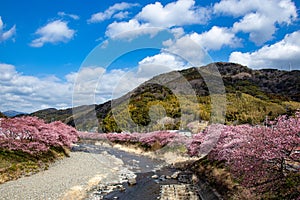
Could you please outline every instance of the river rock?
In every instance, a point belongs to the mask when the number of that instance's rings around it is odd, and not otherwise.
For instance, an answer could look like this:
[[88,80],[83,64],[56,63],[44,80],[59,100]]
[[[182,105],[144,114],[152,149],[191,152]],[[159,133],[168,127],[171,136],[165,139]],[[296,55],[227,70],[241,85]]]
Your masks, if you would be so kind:
[[179,171],[175,172],[170,176],[172,177],[170,178],[177,179],[180,173]]
[[136,182],[136,178],[135,177],[131,177],[129,178],[128,179],[128,184],[130,185],[134,185],[138,182]]
[[158,179],[159,177],[159,176],[155,174],[156,175],[152,175],[151,178],[154,179]]

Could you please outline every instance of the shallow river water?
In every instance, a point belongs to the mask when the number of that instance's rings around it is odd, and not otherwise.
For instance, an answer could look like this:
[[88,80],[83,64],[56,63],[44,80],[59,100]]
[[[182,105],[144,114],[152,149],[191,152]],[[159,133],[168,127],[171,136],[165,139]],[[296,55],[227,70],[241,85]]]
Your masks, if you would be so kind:
[[[105,145],[95,145],[92,143],[82,143],[72,149],[72,151],[79,151],[88,152],[96,154],[106,152],[122,160],[124,164],[124,178],[118,183],[114,183],[110,185],[100,185],[96,187],[91,191],[90,191],[87,199],[92,200],[103,199],[142,200],[155,200],[159,199],[164,200],[189,200],[187,199],[196,200],[200,199],[207,200],[212,200],[219,199],[211,189],[207,187],[205,183],[200,179],[195,180],[195,175],[187,169],[183,171],[168,166],[167,163],[161,160],[154,159],[144,156],[126,152],[121,150],[109,147]],[[134,177],[134,184],[130,184],[128,180],[128,173],[130,177]]]

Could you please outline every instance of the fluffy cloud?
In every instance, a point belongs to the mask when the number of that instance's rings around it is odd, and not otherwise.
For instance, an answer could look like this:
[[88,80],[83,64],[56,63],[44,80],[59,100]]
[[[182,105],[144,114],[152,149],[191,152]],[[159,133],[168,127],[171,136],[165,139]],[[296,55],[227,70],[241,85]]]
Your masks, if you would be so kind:
[[105,72],[105,69],[101,67],[93,66],[89,66],[91,67],[85,67],[81,68],[78,72],[74,73],[71,73],[66,76],[67,80],[74,83],[73,92],[73,105],[77,106],[80,105],[87,105],[96,103],[94,101],[95,93],[99,78],[102,77]]
[[133,89],[138,85],[147,80],[147,78],[138,76],[136,72],[118,69],[109,71],[101,67],[95,66],[85,67],[76,72],[66,75],[65,80],[60,79],[54,76],[50,76],[42,78],[24,75],[16,71],[15,66],[7,64],[0,63],[0,70],[2,74],[0,77],[0,111],[14,110],[26,112],[30,112],[51,107],[62,108],[72,107],[72,105],[80,105],[100,103],[120,96]]
[[250,40],[254,42],[258,45],[260,45],[271,39],[272,39],[274,32],[275,34],[276,28],[273,20],[261,14],[257,13],[251,13],[249,14],[248,14],[239,22],[234,23],[233,27],[233,31],[237,32],[242,31],[250,34],[249,36]]
[[289,24],[297,19],[297,9],[294,3],[290,0],[255,0],[251,1],[245,0],[222,0],[222,1],[214,5],[214,12],[218,14],[228,15],[236,17],[243,17],[237,22],[233,24],[233,30],[236,32],[242,31],[240,32],[250,33],[250,40],[254,42],[258,45],[260,45],[271,39],[276,30],[276,24]]
[[292,33],[285,36],[284,39],[272,45],[268,45],[264,46],[260,49],[254,52],[250,53],[235,52],[231,53],[229,61],[231,62],[235,62],[243,64],[253,68],[279,68],[288,69],[290,64],[295,67],[300,67],[300,30]]
[[178,1],[170,3],[164,6],[159,2],[152,4],[146,5],[142,10],[136,17],[138,19],[145,22],[150,24],[151,26],[158,27],[162,27],[164,28],[169,27],[186,25],[193,24],[205,24],[209,17],[207,9],[203,8],[199,8],[195,6],[195,0],[178,0]]
[[61,17],[67,17],[71,18],[75,20],[79,20],[80,18],[78,15],[65,13],[66,12],[58,12],[58,15]]
[[[120,19],[126,18],[129,13],[127,12],[122,12],[123,11],[139,5],[140,4],[136,4],[123,2],[121,3],[117,3],[112,6],[111,6],[106,10],[103,12],[94,13],[88,21],[90,23],[96,23],[101,22],[112,17]],[[120,10],[121,12],[119,12]]]
[[205,64],[209,60],[210,62],[210,59],[207,54],[203,47],[198,44],[197,42],[192,39],[191,39],[190,35],[184,35],[184,36],[177,38],[168,40],[163,42],[163,43],[165,47],[163,51],[169,52],[178,56],[184,59],[188,64],[189,62],[189,66],[200,66]]
[[119,38],[123,37],[129,39],[131,39],[137,36],[145,34],[155,35],[158,31],[166,28],[170,28],[178,26],[190,25],[195,24],[205,24],[209,18],[209,9],[204,8],[195,6],[195,0],[178,0],[178,1],[170,3],[164,6],[159,2],[153,4],[149,4],[144,7],[134,18],[128,21],[118,22],[114,22],[108,26],[106,32],[107,37],[114,38],[117,34]]
[[163,42],[164,47],[163,51],[166,51],[176,55],[186,60],[189,64],[184,66],[184,68],[192,66],[201,66],[213,62],[206,51],[213,50],[220,50],[224,46],[236,47],[240,45],[240,41],[230,29],[224,27],[220,27],[214,26],[208,31],[199,34],[195,32],[190,34],[185,34],[182,28],[171,29],[171,33],[174,35],[174,39],[170,39]]
[[32,76],[26,76],[16,71],[15,67],[12,65],[4,64],[0,64],[0,70],[3,74],[0,78],[1,83],[0,86],[0,110],[3,111],[12,109],[15,110],[27,112],[32,112],[32,111],[45,108],[48,105],[52,107],[57,107],[59,108],[69,106],[71,105],[72,89],[71,90],[72,84],[65,82],[65,83],[55,77],[51,76],[44,78],[39,78]]
[[13,36],[16,32],[16,25],[13,26],[13,27],[6,31],[2,30],[4,29],[4,25],[1,17],[0,15],[0,43],[6,40],[7,40]]
[[146,34],[155,35],[160,29],[150,27],[149,24],[141,24],[138,20],[134,19],[129,20],[131,21],[125,22],[114,22],[108,26],[105,35],[113,39],[120,38],[124,38],[131,39],[136,37],[142,35]]
[[35,34],[40,36],[36,39],[31,42],[30,46],[35,47],[41,47],[46,43],[50,43],[55,44],[61,42],[67,42],[73,38],[75,33],[75,30],[70,29],[68,26],[67,22],[59,20],[55,20],[57,21],[53,21],[42,27],[37,30]]
[[122,11],[120,12],[119,12],[113,16],[115,18],[121,20],[119,19],[123,19],[128,18],[128,17],[130,13],[127,11],[123,11],[125,12]]
[[157,75],[175,70],[179,70],[183,69],[187,67],[187,63],[184,60],[177,56],[171,54],[169,53],[163,52],[161,53],[153,56],[149,56],[145,58],[141,61],[139,62],[138,73],[137,71],[138,76],[144,77],[147,79]]
[[224,46],[237,47],[240,43],[240,41],[231,30],[227,28],[214,26],[208,31],[201,34],[196,33],[190,34],[190,38],[206,50],[219,50]]

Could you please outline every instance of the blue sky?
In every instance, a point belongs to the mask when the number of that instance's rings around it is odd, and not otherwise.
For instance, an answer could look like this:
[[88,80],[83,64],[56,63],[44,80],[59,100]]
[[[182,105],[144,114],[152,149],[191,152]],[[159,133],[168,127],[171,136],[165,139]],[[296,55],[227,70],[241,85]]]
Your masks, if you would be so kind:
[[25,1],[9,0],[0,0],[0,68],[1,72],[0,81],[0,112],[11,109],[28,112],[50,107],[61,108],[71,107],[72,105],[100,103],[112,98],[120,96],[155,75],[172,70],[176,70],[217,61],[227,61],[240,63],[255,69],[264,68],[293,69],[300,69],[300,42],[299,1],[293,0],[233,0],[199,1],[189,0],[167,1],[110,1],[90,0],[85,2],[78,0],[29,0]]

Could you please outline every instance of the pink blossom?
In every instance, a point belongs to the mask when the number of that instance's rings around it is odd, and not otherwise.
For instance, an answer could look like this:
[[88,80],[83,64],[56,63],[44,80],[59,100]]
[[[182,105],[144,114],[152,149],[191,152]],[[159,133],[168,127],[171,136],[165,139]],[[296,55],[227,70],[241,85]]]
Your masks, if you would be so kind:
[[58,121],[47,124],[42,120],[35,117],[19,117],[21,118],[2,119],[0,126],[0,148],[5,149],[21,151],[33,154],[48,151],[50,147],[63,147],[61,146],[69,147],[73,143],[77,141],[78,137],[77,131],[73,128],[64,124],[64,123]]

